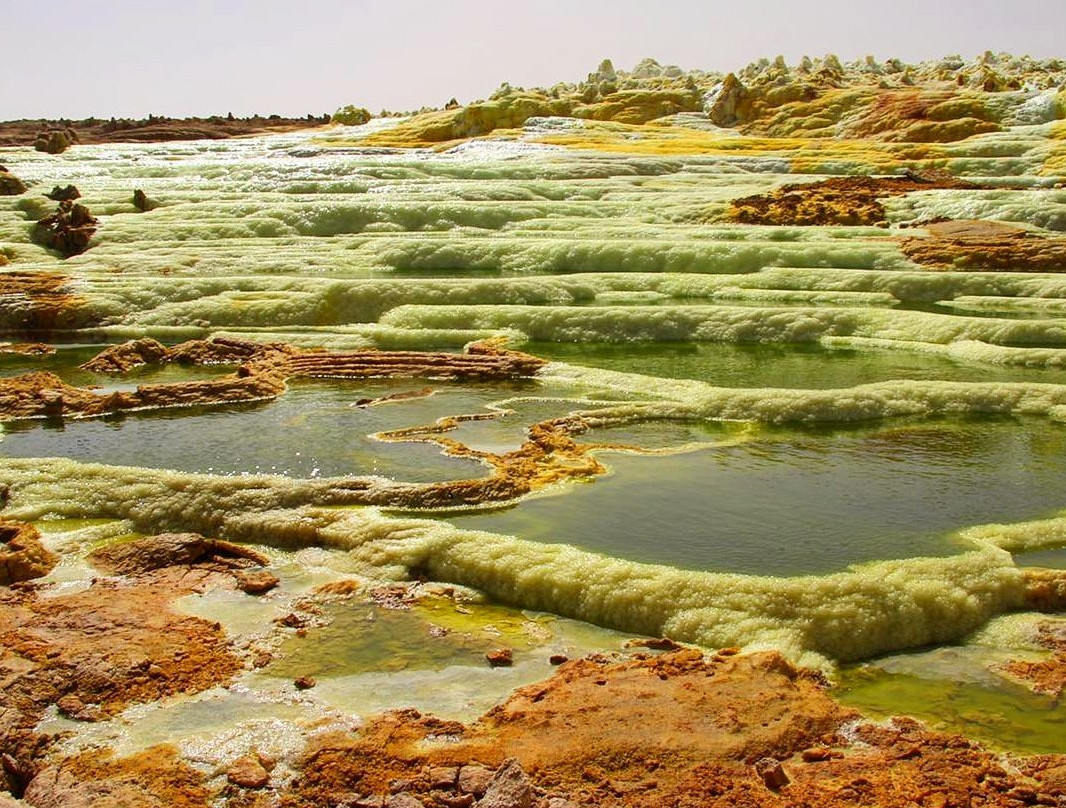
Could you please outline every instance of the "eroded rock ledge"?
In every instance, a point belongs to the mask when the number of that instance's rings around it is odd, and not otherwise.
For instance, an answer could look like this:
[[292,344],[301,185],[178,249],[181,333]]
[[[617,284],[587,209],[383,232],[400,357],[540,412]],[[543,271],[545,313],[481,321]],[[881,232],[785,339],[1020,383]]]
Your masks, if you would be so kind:
[[65,275],[55,273],[7,271],[0,273],[0,327],[33,332],[75,327],[80,316],[83,300],[70,292],[71,279]]
[[[505,349],[496,341],[471,344],[464,354],[371,350],[343,353],[305,350],[281,343],[264,344],[226,339],[191,341],[169,348],[153,340],[137,340],[109,348],[82,367],[97,372],[119,372],[147,364],[183,363],[192,365],[237,364],[235,373],[202,381],[138,386],[136,390],[99,394],[89,389],[69,385],[53,373],[40,371],[0,380],[0,421],[36,418],[90,417],[143,409],[157,409],[270,399],[282,394],[290,377],[353,379],[388,378],[424,378],[461,381],[506,380],[527,377],[547,363],[538,357]],[[530,426],[527,439],[517,450],[502,454],[477,451],[445,436],[464,419],[460,416],[431,425],[378,435],[383,440],[433,442],[451,455],[479,460],[493,470],[488,477],[439,483],[374,485],[357,479],[346,482],[336,496],[343,502],[406,508],[441,508],[513,500],[561,479],[602,474],[606,469],[588,452],[594,446],[575,442],[574,437],[589,428],[580,417],[557,418]]]
[[[267,560],[245,548],[192,535],[161,536],[110,546],[92,554],[89,561],[110,572],[124,571],[124,578],[96,578],[84,589],[66,595],[42,584],[0,589],[0,758],[0,792],[25,793],[33,806],[76,804],[46,795],[52,791],[32,785],[45,762],[53,738],[38,733],[36,726],[50,705],[56,705],[61,714],[79,721],[103,721],[135,703],[153,702],[182,693],[193,693],[228,682],[244,665],[218,623],[173,612],[171,602],[181,595],[217,587],[239,588],[242,572]],[[53,789],[71,777],[88,777],[93,768],[79,764],[65,767],[66,775],[45,776]],[[19,523],[4,523],[35,534],[35,528]],[[177,804],[164,801],[135,804]],[[111,767],[112,776],[124,767]]]
[[745,224],[799,226],[828,225],[882,225],[886,223],[886,211],[879,199],[925,190],[940,189],[976,189],[981,187],[943,171],[909,172],[900,177],[838,177],[812,183],[788,184],[766,194],[739,198],[732,201],[728,216],[730,220]]
[[901,249],[909,259],[925,266],[942,269],[1012,271],[1033,272],[1066,271],[1066,239],[1046,237],[1015,227],[997,222],[974,220],[956,220],[927,224],[929,237],[913,237],[902,240]]
[[152,339],[140,339],[107,349],[82,367],[93,372],[116,373],[149,364],[177,363],[191,365],[237,364],[235,373],[203,381],[139,386],[136,390],[99,394],[89,389],[69,385],[53,373],[40,371],[0,381],[0,421],[44,417],[90,417],[131,410],[206,405],[274,398],[285,391],[288,378],[428,378],[446,380],[503,380],[529,376],[546,363],[541,359],[486,343],[471,345],[465,354],[368,350],[348,353],[303,350],[281,343],[266,344],[224,339],[190,341],[169,349]]

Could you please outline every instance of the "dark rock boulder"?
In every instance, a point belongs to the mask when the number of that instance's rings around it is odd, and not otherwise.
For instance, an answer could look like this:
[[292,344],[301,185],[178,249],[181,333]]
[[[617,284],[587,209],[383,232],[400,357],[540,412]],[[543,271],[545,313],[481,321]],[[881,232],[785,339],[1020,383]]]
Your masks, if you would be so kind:
[[80,254],[88,249],[91,238],[95,232],[98,221],[85,206],[67,200],[61,202],[53,214],[38,221],[30,235],[36,243],[59,252],[65,257]]
[[151,199],[140,189],[136,189],[133,194],[133,204],[140,212],[146,212],[154,209],[158,207],[158,203]]
[[6,168],[0,165],[0,196],[4,196],[19,195],[26,192],[27,186],[18,178],[8,172]]
[[56,202],[67,201],[72,201],[81,197],[80,191],[73,185],[68,185],[64,187],[55,186],[51,192],[46,194],[46,196]]
[[35,139],[34,148],[38,151],[53,154],[60,154],[72,145],[78,143],[78,137],[75,131],[69,127],[64,129],[55,129],[38,133]]

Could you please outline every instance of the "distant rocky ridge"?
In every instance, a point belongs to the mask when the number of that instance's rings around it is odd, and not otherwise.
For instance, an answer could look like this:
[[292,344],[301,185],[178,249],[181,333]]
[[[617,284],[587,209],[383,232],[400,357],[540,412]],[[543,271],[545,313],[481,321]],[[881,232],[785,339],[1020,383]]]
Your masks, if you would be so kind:
[[[474,137],[498,130],[519,127],[532,118],[561,117],[632,124],[662,121],[683,112],[705,117],[710,124],[750,135],[799,138],[865,138],[893,142],[944,143],[1014,125],[1046,123],[1066,117],[1066,60],[1041,60],[988,52],[968,62],[957,55],[912,65],[893,58],[880,63],[872,57],[845,63],[832,55],[788,65],[782,57],[759,60],[738,71],[725,74],[683,69],[646,58],[628,72],[615,69],[607,59],[582,82],[527,89],[504,84],[487,99],[418,114],[396,126],[369,136],[366,142],[388,146],[426,146]],[[345,107],[333,120],[348,122],[342,113],[355,107]]]
[[0,122],[0,146],[34,146],[41,151],[60,153],[74,143],[87,144],[113,142],[152,142],[200,139],[220,139],[268,132],[289,131],[328,124],[329,116],[309,115],[303,118],[284,118],[279,116],[238,118],[231,116],[179,118],[152,115],[145,119],[109,119],[57,120],[29,119]]

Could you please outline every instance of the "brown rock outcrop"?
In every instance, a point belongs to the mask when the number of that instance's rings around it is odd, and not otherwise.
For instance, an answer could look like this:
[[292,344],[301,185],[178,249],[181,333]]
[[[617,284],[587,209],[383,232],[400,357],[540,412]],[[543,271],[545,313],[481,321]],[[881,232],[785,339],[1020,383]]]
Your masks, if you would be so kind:
[[53,355],[56,351],[55,346],[45,343],[36,342],[34,343],[0,343],[0,354],[27,356],[35,357]]
[[96,231],[97,220],[86,207],[71,200],[61,201],[54,213],[38,221],[33,228],[32,235],[34,241],[46,247],[57,251],[65,258],[85,252],[93,235]]
[[0,584],[7,585],[40,577],[50,572],[58,562],[58,556],[45,548],[41,542],[38,530],[30,524],[9,520],[0,520]]
[[0,273],[0,325],[8,329],[32,332],[48,331],[54,328],[73,326],[78,323],[82,300],[68,293],[67,288],[70,280],[67,276],[54,273],[8,271]]
[[87,558],[95,567],[111,574],[134,575],[173,566],[206,563],[219,568],[241,570],[254,566],[263,566],[270,562],[266,557],[242,545],[215,539],[209,539],[194,533],[162,534],[132,541],[108,545],[91,553]]
[[911,719],[898,719],[885,726],[862,723],[828,696],[817,677],[798,671],[776,654],[718,656],[708,662],[697,652],[688,650],[623,661],[599,657],[567,663],[550,679],[521,689],[470,727],[406,711],[390,713],[365,725],[358,737],[331,733],[309,742],[300,777],[281,796],[284,805],[299,808],[328,804],[354,792],[363,795],[361,804],[381,804],[390,789],[428,805],[459,805],[458,799],[501,797],[505,805],[554,806],[751,806],[817,806],[978,805],[1006,808],[1022,804],[1057,805],[1059,768],[1066,766],[1064,754],[1018,761],[1007,771],[993,754],[957,736],[929,732]]
[[239,758],[233,762],[227,771],[227,777],[228,781],[243,788],[256,789],[262,788],[268,784],[270,779],[270,774],[263,766],[258,759],[250,755],[246,755]]
[[1002,223],[977,220],[959,220],[932,223],[925,226],[930,237],[908,237],[901,242],[901,250],[911,260],[921,265],[943,269],[1011,271],[1028,272],[1055,272],[1066,271],[1066,239],[1046,237]]
[[138,211],[147,212],[158,207],[158,203],[148,197],[143,190],[136,189],[133,194],[132,202],[134,206]]
[[27,186],[17,177],[8,172],[6,168],[0,165],[0,196],[6,196],[19,195],[26,192]]
[[60,154],[73,144],[78,142],[77,134],[68,127],[63,129],[53,129],[38,133],[34,141],[34,147],[36,151],[52,154]]
[[165,745],[152,747],[127,758],[116,758],[107,750],[88,751],[42,770],[29,784],[24,795],[27,803],[35,808],[102,808],[109,805],[118,808],[207,808],[210,793],[203,783],[203,777],[181,760],[175,747]]
[[43,762],[46,739],[33,730],[47,706],[60,703],[79,720],[96,720],[115,715],[131,703],[156,701],[180,693],[197,692],[226,682],[242,668],[218,623],[176,613],[169,608],[173,598],[213,585],[232,584],[232,571],[210,560],[146,572],[131,581],[97,579],[87,589],[71,594],[41,593],[37,588],[0,590],[0,749],[6,757],[9,783],[17,792],[32,779]]
[[788,184],[766,194],[734,199],[727,215],[730,220],[746,224],[805,226],[818,225],[878,225],[886,222],[886,212],[879,199],[923,190],[951,188],[972,189],[980,187],[941,171],[910,172],[898,177],[838,177],[807,184]]
[[1037,630],[1036,643],[1053,653],[1046,659],[1037,661],[1021,660],[1011,660],[997,667],[998,671],[1026,685],[1036,692],[1045,693],[1059,699],[1066,690],[1066,620],[1053,621],[1049,620],[1040,624]]
[[235,373],[204,381],[140,386],[135,390],[100,395],[88,389],[71,386],[50,372],[42,371],[0,380],[0,420],[54,416],[94,416],[126,410],[259,400],[277,397],[284,391],[286,378],[399,378],[426,377],[451,380],[500,380],[530,375],[545,363],[536,357],[491,346],[471,345],[466,354],[373,351],[338,353],[300,350],[284,344],[265,344],[231,340],[192,341],[170,348],[147,338],[107,349],[82,367],[95,372],[119,372],[147,364],[240,364]]
[[181,140],[224,139],[263,133],[292,131],[322,127],[329,124],[331,117],[310,115],[300,118],[264,117],[256,115],[248,118],[217,116],[179,119],[154,116],[144,119],[100,119],[90,118],[78,121],[20,120],[0,122],[0,146],[23,146],[36,143],[36,136],[42,134],[50,138],[50,130],[64,132],[69,141],[71,132],[79,144],[126,142],[159,142]]
[[57,202],[68,201],[72,201],[81,197],[81,194],[77,187],[69,183],[66,187],[57,186],[53,186],[53,190],[45,195],[50,199]]

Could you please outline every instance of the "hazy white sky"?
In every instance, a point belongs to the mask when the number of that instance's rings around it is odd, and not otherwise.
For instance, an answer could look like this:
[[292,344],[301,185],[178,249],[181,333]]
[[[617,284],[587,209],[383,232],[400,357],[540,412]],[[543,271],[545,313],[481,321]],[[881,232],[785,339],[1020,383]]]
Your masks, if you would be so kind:
[[375,110],[441,105],[453,96],[464,102],[486,96],[503,81],[525,87],[580,79],[606,56],[625,69],[647,56],[688,68],[734,70],[761,56],[783,54],[790,63],[802,56],[833,52],[846,60],[870,54],[913,61],[959,52],[968,58],[989,49],[1041,57],[1066,57],[1066,0],[728,0],[531,0],[525,4],[498,0],[216,0],[0,0],[0,24],[4,33],[4,68],[0,75],[0,118],[225,114],[322,114],[349,102]]

